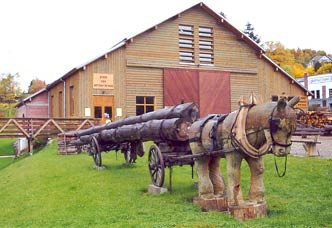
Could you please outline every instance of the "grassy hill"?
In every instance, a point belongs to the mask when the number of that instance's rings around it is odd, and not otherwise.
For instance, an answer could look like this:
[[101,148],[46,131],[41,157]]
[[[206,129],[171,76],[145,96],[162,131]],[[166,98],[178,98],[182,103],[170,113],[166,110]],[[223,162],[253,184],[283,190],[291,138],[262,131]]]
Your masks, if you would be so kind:
[[13,146],[13,142],[14,143],[16,139],[8,138],[0,138],[0,156],[3,155],[15,155],[15,151]]
[[[191,170],[189,166],[175,168],[173,172],[173,192],[162,195],[151,195],[145,192],[150,181],[146,162],[147,156],[138,159],[135,165],[128,167],[123,164],[123,158],[119,152],[117,161],[113,152],[108,154],[103,153],[103,161],[106,166],[103,170],[95,170],[92,159],[85,154],[68,156],[57,155],[56,144],[54,143],[33,156],[19,160],[4,168],[0,169],[0,227],[149,227],[298,227],[332,227],[332,160],[321,159],[290,157],[288,161],[288,169],[285,178],[278,178],[275,172],[272,156],[265,156],[265,177],[266,197],[268,205],[268,217],[244,222],[238,222],[227,214],[215,212],[202,213],[197,206],[192,204],[191,200],[197,193],[191,178]],[[248,167],[244,162],[242,169],[243,175],[242,184],[244,191],[248,191]],[[225,160],[221,164],[224,172]]]

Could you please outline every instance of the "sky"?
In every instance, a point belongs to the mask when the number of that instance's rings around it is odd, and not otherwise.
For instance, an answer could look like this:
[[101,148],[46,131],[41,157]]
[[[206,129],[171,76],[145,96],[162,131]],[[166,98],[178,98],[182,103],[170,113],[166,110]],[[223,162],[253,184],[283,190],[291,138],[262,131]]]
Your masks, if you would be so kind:
[[[75,67],[83,64],[104,53],[119,41],[137,34],[154,25],[200,2],[192,0],[141,0],[137,1],[131,0],[55,0],[0,0],[0,73],[20,73],[19,81],[22,89],[26,91],[32,79],[37,78],[50,83],[59,78]],[[310,48],[316,50],[323,50],[332,55],[332,31],[330,27],[332,0],[307,1],[307,0],[205,0],[204,3],[218,13],[222,11],[227,16],[227,20],[240,30],[244,30],[245,23],[250,22],[261,37],[262,42],[269,41],[279,41],[288,48]]]

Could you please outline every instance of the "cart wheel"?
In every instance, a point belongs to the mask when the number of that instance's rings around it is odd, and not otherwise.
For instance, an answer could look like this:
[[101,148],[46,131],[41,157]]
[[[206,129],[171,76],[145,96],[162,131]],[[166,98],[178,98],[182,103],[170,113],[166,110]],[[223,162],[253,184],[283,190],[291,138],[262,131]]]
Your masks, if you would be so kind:
[[164,182],[165,171],[165,167],[163,157],[158,146],[154,145],[152,145],[149,150],[148,161],[149,169],[152,182],[155,186],[162,187]]
[[102,165],[102,160],[100,147],[98,142],[96,138],[93,135],[92,140],[90,146],[90,153],[93,157],[95,163],[97,167],[101,167]]

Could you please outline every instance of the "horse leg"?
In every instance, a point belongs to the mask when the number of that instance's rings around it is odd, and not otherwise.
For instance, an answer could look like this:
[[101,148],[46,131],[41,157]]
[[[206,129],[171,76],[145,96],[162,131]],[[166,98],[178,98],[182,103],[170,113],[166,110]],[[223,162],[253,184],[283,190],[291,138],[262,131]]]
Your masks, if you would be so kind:
[[227,168],[228,184],[228,196],[227,194],[229,206],[230,205],[234,206],[238,206],[244,204],[242,192],[240,186],[240,168],[242,159],[243,159],[241,155],[237,152],[232,152],[230,153],[226,153]]
[[264,166],[264,162],[262,157],[257,158],[249,158],[251,157],[247,158],[246,159],[250,168],[251,174],[251,179],[249,195],[249,201],[256,202],[261,202],[265,201],[264,194],[265,189],[264,186],[263,180]]
[[221,176],[220,167],[220,157],[218,156],[214,156],[213,158],[212,156],[209,162],[209,176],[211,181],[213,185],[214,190],[214,194],[220,196],[224,196],[225,192],[225,185],[223,177]]
[[199,183],[198,185],[199,187],[199,196],[206,199],[213,198],[214,195],[213,186],[209,176],[209,159],[208,157],[204,157],[200,159],[196,159],[195,164],[197,171]]

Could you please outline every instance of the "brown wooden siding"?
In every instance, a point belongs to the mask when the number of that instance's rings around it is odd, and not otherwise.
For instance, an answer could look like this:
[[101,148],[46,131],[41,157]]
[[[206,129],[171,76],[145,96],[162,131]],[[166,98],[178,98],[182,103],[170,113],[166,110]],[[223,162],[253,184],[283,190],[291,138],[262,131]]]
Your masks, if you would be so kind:
[[[127,46],[127,66],[134,66],[157,67],[170,67],[196,69],[199,62],[198,57],[199,50],[198,39],[198,30],[199,26],[212,27],[214,32],[214,54],[215,62],[214,66],[208,66],[200,65],[199,68],[204,69],[218,70],[230,72],[258,73],[257,61],[257,57],[254,50],[235,36],[235,35],[222,25],[218,25],[215,19],[210,16],[199,8],[195,8],[184,13],[179,18],[171,20],[159,26],[156,30],[152,30],[144,33],[139,36],[134,38],[132,43]],[[194,25],[195,43],[195,65],[185,64],[179,64],[179,51],[178,28],[178,24]]]
[[156,103],[155,109],[160,109],[164,107],[163,92],[163,70],[155,68],[147,68],[127,67],[126,75],[127,103],[126,107],[128,116],[136,116],[136,96],[155,96],[155,105]]
[[[295,84],[292,84],[290,79],[280,72],[275,72],[275,69],[265,60],[259,58],[255,50],[221,24],[217,24],[216,20],[198,7],[183,13],[179,17],[168,21],[160,25],[154,31],[153,29],[138,36],[133,38],[133,42],[128,44],[127,51],[127,67],[172,68],[178,68],[225,71],[231,73],[231,110],[238,109],[238,101],[241,96],[246,96],[252,91],[263,98],[264,101],[270,101],[271,95],[275,94],[280,96],[283,92],[289,95],[298,95],[305,96],[305,91]],[[178,28],[179,24],[194,26],[195,46],[195,64],[179,64],[179,51]],[[199,26],[212,27],[214,36],[214,66],[198,65],[197,53],[199,52],[198,45],[198,31]]]
[[231,110],[233,111],[239,108],[238,101],[240,100],[241,96],[247,96],[252,92],[253,92],[257,95],[261,94],[259,90],[258,81],[258,75],[256,74],[247,74],[235,73],[231,73],[230,82],[231,80]]
[[[79,99],[80,95],[82,98],[82,94],[80,91],[80,76],[78,71],[77,73],[66,79],[66,89],[65,93],[66,95],[66,117],[68,118],[77,117],[81,117],[81,112],[79,104]],[[74,98],[75,99],[70,99],[72,94],[72,98]],[[72,104],[74,105],[72,108]]]
[[[91,108],[91,115],[93,111],[92,96],[95,95],[114,95],[114,110],[117,108],[122,108],[123,115],[126,115],[126,92],[125,63],[125,48],[120,48],[107,55],[107,58],[103,57],[100,59],[86,66],[86,69],[80,71],[80,75],[81,79],[80,83],[81,89],[81,93],[85,94],[81,99],[80,105],[81,115],[84,118],[84,108]],[[114,75],[114,90],[99,90],[93,89],[93,73],[105,73]]]
[[278,71],[273,67],[269,64],[264,61],[260,61],[259,63],[259,67],[258,82],[257,82],[259,89],[259,93],[265,102],[270,101],[271,101],[271,97],[272,95],[276,95],[280,96],[283,93],[288,96],[293,96],[295,95],[300,96],[304,96],[306,95],[304,91],[298,86],[293,83],[291,79],[287,78],[278,70]]
[[62,91],[64,95],[64,87],[63,82],[59,82],[58,84],[49,91],[49,94],[50,98],[53,96],[52,100],[51,98],[50,100],[51,104],[50,105],[50,116],[53,117],[64,117],[63,114],[64,113],[59,113],[60,108],[59,107],[60,104],[63,104],[63,101],[60,101],[59,98],[59,92]]

